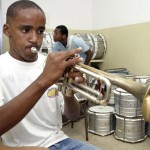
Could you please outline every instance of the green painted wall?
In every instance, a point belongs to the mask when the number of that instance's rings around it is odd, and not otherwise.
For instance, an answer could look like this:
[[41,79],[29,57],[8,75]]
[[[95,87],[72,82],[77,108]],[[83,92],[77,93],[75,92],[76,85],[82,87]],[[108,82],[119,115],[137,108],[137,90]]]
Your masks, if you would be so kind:
[[106,55],[104,59],[104,63],[102,63],[101,67],[102,69],[119,68],[127,68],[130,72],[141,75],[150,75],[150,23],[144,23],[140,24],[130,25],[127,26],[119,27],[93,31],[94,34],[100,33],[105,37],[107,44],[107,51]]

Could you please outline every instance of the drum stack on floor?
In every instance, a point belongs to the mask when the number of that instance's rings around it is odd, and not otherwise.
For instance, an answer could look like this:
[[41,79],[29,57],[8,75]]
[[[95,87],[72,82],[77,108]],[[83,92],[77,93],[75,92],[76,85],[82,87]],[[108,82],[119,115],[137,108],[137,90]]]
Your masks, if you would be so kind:
[[140,101],[135,97],[122,89],[118,88],[114,91],[115,107],[116,126],[116,128],[114,134],[115,137],[120,140],[133,143],[142,141],[143,140],[146,138],[145,131],[145,122],[142,116],[141,107],[142,107]]
[[[150,136],[150,122],[145,122],[143,117],[142,114],[142,105],[140,101],[136,97],[124,90],[118,87],[114,86],[112,91],[111,92],[111,98],[115,100],[111,100],[111,103],[109,103],[109,106],[100,106],[98,105],[90,107],[88,111],[88,120],[89,118],[88,131],[90,132],[101,136],[105,136],[110,134],[113,133],[115,138],[122,141],[131,143],[135,143],[143,141],[147,136]],[[143,84],[144,83],[150,82],[150,76],[143,76],[127,75],[126,71],[124,75],[123,73],[117,75],[134,80]]]
[[[146,138],[149,132],[149,123],[146,123],[147,126],[145,126],[145,122],[143,117],[142,114],[142,105],[140,101],[135,97],[131,94],[127,92],[120,88],[116,88],[114,91],[114,96],[115,110],[116,124],[116,128],[114,134],[115,138],[120,140],[132,143],[134,143],[142,141]],[[134,79],[136,82],[145,83],[146,83],[150,76],[142,77],[144,76],[135,76]]]
[[[115,104],[114,99],[114,94],[113,92],[116,87],[115,85],[112,85],[111,89],[111,94],[109,104],[109,106],[98,106],[100,105],[90,107],[88,111],[88,118],[89,120],[88,131],[95,134],[103,136],[110,135],[108,134],[114,133],[116,125],[116,121],[114,105]],[[125,77],[127,73],[128,72],[126,68],[116,68],[118,69],[113,69],[105,70],[106,72],[114,74],[120,76]],[[101,85],[101,89],[102,88],[104,89],[101,91],[105,90],[105,85]]]

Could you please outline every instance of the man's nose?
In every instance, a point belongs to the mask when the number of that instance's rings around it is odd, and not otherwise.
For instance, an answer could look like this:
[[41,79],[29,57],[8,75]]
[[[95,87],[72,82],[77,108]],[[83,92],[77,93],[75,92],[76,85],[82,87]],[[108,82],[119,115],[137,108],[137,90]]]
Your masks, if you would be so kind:
[[36,32],[32,32],[30,39],[31,42],[35,44],[38,42],[38,36]]

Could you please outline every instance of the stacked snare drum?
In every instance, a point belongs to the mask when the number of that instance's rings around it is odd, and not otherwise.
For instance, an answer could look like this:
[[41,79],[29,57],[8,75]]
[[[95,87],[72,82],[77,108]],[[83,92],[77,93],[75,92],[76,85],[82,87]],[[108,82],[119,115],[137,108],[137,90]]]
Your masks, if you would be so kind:
[[[149,134],[145,133],[148,131],[149,127],[148,122],[147,125],[147,130],[145,127],[145,123],[144,119],[142,115],[142,105],[140,101],[135,97],[131,94],[124,90],[120,88],[116,88],[114,91],[114,96],[115,110],[116,124],[116,128],[114,134],[115,138],[120,140],[132,143],[143,141],[147,136]],[[146,81],[142,76],[135,76],[134,79],[137,82],[146,83],[147,77]]]
[[[135,80],[138,82],[143,83],[150,83],[150,76],[149,75],[147,76],[135,76]],[[150,122],[146,122],[145,125],[145,131],[147,136],[150,136]]]
[[146,136],[145,133],[145,122],[142,116],[142,110],[141,112],[142,105],[138,99],[131,94],[123,90],[123,89],[118,88],[114,90],[115,109],[116,124],[116,128],[114,134],[115,137],[120,140],[133,143],[136,142],[138,142],[144,140]]
[[88,127],[88,131],[95,134],[103,136],[108,135],[114,132],[115,126],[115,125],[114,108],[110,106],[102,106],[96,105],[98,106],[93,106],[89,108],[88,113],[88,117],[89,121],[88,119],[89,124]]

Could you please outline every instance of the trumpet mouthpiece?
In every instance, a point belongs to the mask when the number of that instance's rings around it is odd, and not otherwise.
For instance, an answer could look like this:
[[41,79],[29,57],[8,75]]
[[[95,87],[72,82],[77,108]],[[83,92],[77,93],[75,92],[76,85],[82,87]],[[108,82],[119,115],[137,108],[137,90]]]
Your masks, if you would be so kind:
[[36,47],[32,47],[31,49],[31,53],[36,53],[37,51]]

